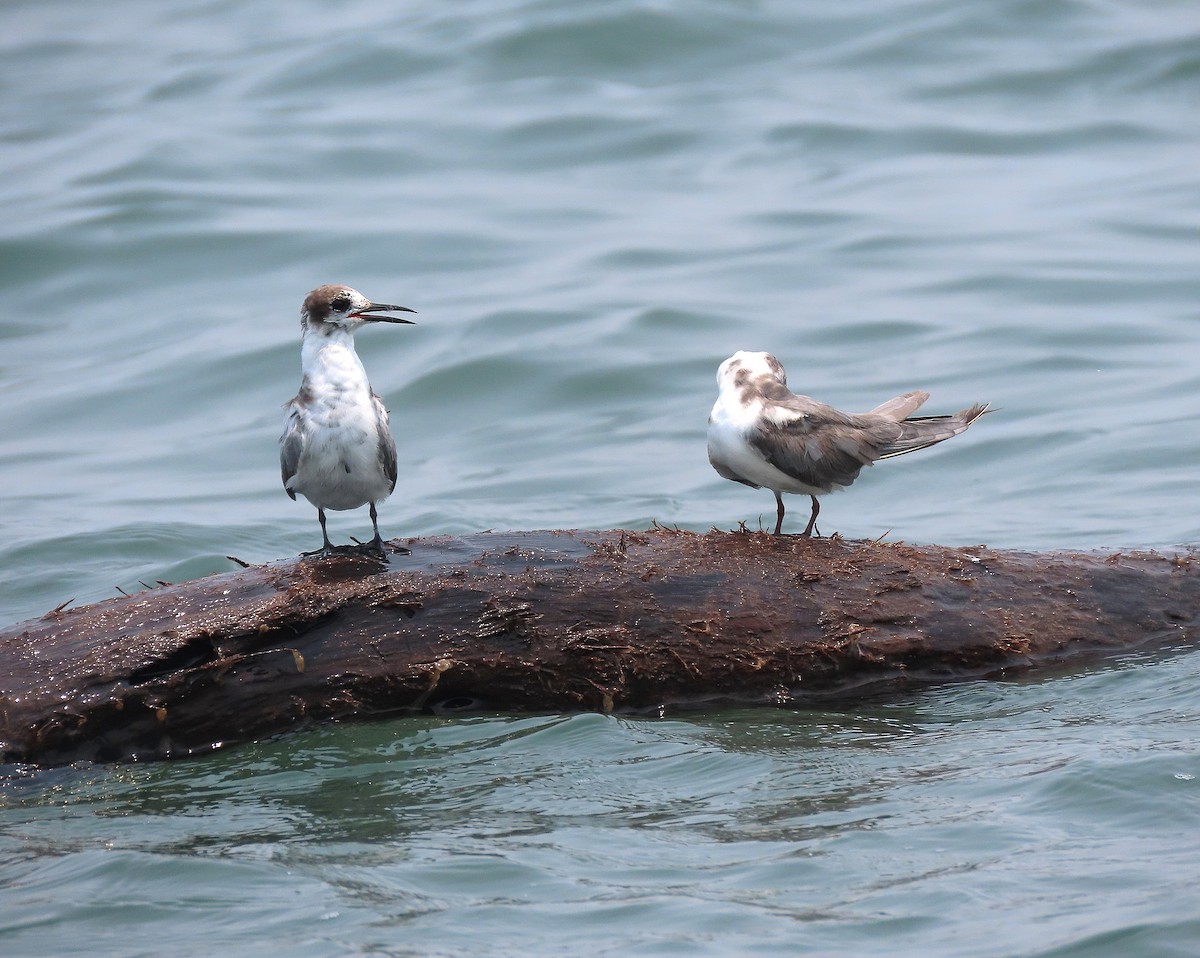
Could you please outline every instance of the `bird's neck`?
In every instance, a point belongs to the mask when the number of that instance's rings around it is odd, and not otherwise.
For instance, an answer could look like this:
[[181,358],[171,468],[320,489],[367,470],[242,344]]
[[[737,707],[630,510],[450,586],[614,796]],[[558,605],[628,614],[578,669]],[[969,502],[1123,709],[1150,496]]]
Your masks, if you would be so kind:
[[353,334],[345,329],[336,328],[329,330],[311,330],[305,332],[302,344],[302,369],[306,379],[315,384],[328,383],[346,386],[360,384],[366,387],[367,381],[365,370],[355,350]]

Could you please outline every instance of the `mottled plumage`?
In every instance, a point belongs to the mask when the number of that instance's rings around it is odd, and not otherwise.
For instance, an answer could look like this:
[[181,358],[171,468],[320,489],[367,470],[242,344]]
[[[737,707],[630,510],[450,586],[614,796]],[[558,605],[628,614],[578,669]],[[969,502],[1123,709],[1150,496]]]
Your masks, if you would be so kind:
[[323,535],[323,553],[334,549],[327,535],[325,510],[350,510],[369,504],[374,533],[370,546],[381,552],[383,545],[378,526],[376,504],[393,492],[397,477],[396,447],[382,400],[372,389],[354,347],[353,332],[366,322],[412,323],[403,318],[372,314],[410,310],[406,307],[373,304],[353,288],[328,284],[310,292],[301,309],[303,378],[299,393],[289,402],[280,445],[281,474],[285,491],[294,500],[299,493],[316,506]]
[[775,534],[780,534],[784,515],[782,492],[810,495],[813,509],[803,536],[811,535],[819,509],[817,496],[850,486],[865,465],[930,446],[961,433],[987,409],[987,405],[975,405],[954,415],[909,418],[930,396],[919,390],[886,401],[865,414],[849,414],[789,390],[783,365],[770,353],[739,351],[720,365],[717,376],[719,396],[709,418],[708,451],[711,464],[722,477],[754,487],[772,489],[778,506]]

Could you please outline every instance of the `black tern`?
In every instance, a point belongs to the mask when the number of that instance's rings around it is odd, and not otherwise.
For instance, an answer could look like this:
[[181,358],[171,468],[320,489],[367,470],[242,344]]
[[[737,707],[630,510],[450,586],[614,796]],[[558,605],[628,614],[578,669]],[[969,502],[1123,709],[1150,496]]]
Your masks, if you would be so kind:
[[908,418],[930,397],[928,392],[915,391],[896,397],[863,414],[848,414],[788,389],[785,368],[771,353],[739,351],[719,365],[717,376],[719,395],[708,420],[708,454],[711,465],[722,477],[757,488],[768,488],[774,493],[778,510],[774,534],[780,535],[785,512],[781,492],[810,495],[813,510],[802,536],[811,536],[820,508],[817,496],[850,486],[864,465],[931,446],[961,433],[989,409],[987,404],[977,404],[952,415]]
[[365,547],[383,553],[383,541],[379,531],[376,504],[392,493],[397,479],[397,455],[387,412],[380,397],[371,389],[365,369],[355,350],[354,332],[368,322],[412,324],[411,320],[382,314],[414,311],[406,307],[373,303],[354,289],[339,285],[324,285],[308,293],[301,310],[303,378],[298,395],[287,404],[284,429],[280,439],[282,480],[286,492],[294,501],[298,492],[317,508],[323,536],[323,548],[307,555],[335,552],[327,533],[325,510],[345,511],[368,504],[375,537]]

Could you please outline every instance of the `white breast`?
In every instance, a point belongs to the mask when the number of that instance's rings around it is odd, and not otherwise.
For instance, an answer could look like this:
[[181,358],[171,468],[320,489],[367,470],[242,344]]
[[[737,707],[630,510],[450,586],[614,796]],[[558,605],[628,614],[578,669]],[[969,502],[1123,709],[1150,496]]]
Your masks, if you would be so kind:
[[384,473],[379,454],[379,415],[387,424],[386,415],[373,399],[365,372],[352,347],[332,341],[304,359],[307,385],[312,398],[305,408],[305,444],[291,488],[318,507],[333,510],[346,510],[384,499],[390,493],[391,481]]

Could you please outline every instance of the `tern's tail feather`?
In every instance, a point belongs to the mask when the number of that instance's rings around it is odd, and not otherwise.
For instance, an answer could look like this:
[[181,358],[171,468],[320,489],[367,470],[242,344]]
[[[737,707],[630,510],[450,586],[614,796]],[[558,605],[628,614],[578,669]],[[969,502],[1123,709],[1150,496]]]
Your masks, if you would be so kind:
[[[899,424],[902,430],[899,437],[881,448],[879,458],[889,458],[928,447],[962,433],[977,419],[988,411],[988,404],[977,404],[967,409],[948,416],[917,417],[905,420]],[[899,399],[890,401],[898,404]]]
[[897,421],[903,420],[910,416],[930,398],[930,393],[923,391],[912,391],[884,402],[870,411],[871,414],[882,415]]

